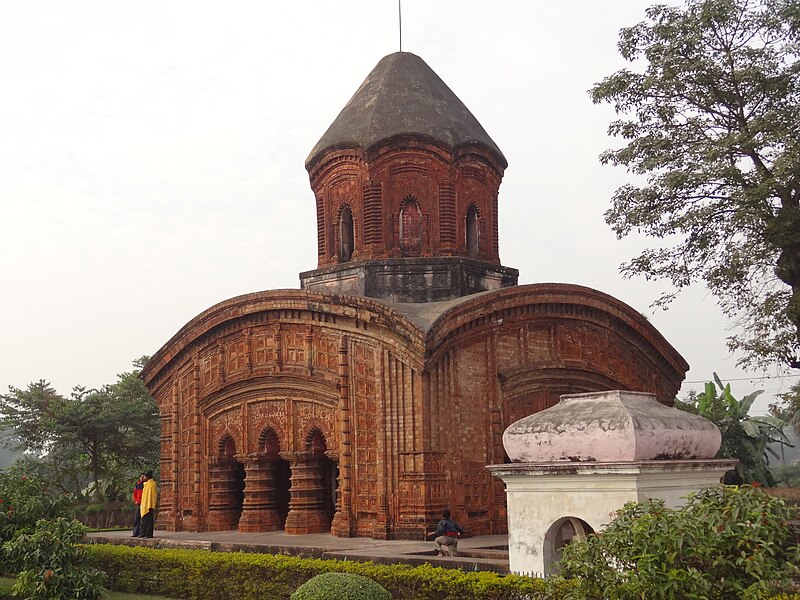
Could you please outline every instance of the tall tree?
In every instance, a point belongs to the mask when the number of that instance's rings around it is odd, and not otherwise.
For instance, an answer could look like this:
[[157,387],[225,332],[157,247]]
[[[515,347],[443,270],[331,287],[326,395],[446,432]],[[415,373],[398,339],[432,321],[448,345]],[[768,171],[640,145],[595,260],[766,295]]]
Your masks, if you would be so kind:
[[0,395],[0,426],[12,430],[22,447],[40,454],[38,472],[44,476],[50,474],[53,482],[70,491],[75,491],[76,473],[83,472],[84,481],[91,482],[94,497],[117,495],[121,486],[126,487],[133,471],[147,467],[154,468],[158,465],[160,426],[157,408],[139,376],[142,363],[141,358],[133,371],[120,374],[116,383],[94,390],[77,387],[68,398],[61,397],[44,381],[30,384],[26,390],[10,387],[9,394]]
[[9,394],[0,395],[0,423],[3,429],[13,433],[5,442],[16,449],[22,449],[38,453],[45,451],[53,441],[53,429],[64,400],[50,384],[44,380],[30,383],[24,390],[9,385]]
[[623,58],[641,70],[623,69],[607,77],[590,91],[594,103],[610,102],[620,118],[611,123],[609,133],[626,141],[623,147],[604,152],[601,162],[626,166],[631,173],[644,177],[642,185],[627,184],[618,189],[604,218],[620,238],[637,231],[660,241],[622,266],[623,274],[668,279],[675,288],[655,302],[666,306],[685,286],[703,280],[718,300],[724,313],[738,324],[738,332],[727,339],[730,349],[742,352],[741,364],[751,367],[780,363],[800,369],[800,49],[800,3],[796,0],[688,0],[683,7],[656,5],[646,11],[647,20],[621,31],[618,47]]

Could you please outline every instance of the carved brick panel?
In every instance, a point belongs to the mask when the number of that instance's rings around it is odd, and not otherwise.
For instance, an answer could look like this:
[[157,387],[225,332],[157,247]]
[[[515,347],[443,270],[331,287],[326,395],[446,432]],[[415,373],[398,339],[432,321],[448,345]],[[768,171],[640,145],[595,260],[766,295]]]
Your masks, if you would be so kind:
[[218,349],[215,346],[204,351],[199,358],[200,383],[201,389],[205,392],[211,388],[219,382],[219,377],[220,357]]
[[271,329],[258,329],[253,331],[252,338],[252,345],[254,357],[253,364],[254,368],[268,366],[274,366],[276,360],[275,345],[275,335]]
[[377,469],[384,466],[378,462],[377,447],[378,411],[376,369],[378,354],[376,349],[363,344],[355,344],[351,359],[351,378],[355,423],[354,465],[355,469],[355,511],[359,515],[358,524],[359,531],[369,532],[373,526],[378,507]]
[[236,448],[236,452],[242,452],[243,448],[242,425],[242,412],[240,406],[232,409],[228,410],[209,419],[209,451],[211,455],[218,454],[221,447],[220,444],[226,436],[232,438]]
[[248,365],[248,349],[246,339],[242,336],[238,336],[228,341],[225,346],[226,368],[226,373],[228,377],[235,375],[240,375],[244,373]]
[[288,451],[288,417],[286,413],[286,401],[281,399],[250,404],[248,408],[248,438],[250,446],[247,450],[250,454],[264,451],[258,445],[261,434],[270,426],[277,434],[281,450]]

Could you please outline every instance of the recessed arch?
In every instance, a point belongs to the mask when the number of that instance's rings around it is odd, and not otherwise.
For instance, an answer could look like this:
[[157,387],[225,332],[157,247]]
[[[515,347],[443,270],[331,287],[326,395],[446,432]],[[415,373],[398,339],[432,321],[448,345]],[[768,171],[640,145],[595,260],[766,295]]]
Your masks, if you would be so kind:
[[417,199],[413,196],[409,195],[404,199],[400,209],[399,222],[399,232],[401,252],[405,255],[409,255],[413,256],[421,254],[422,244],[422,213]]
[[335,461],[328,457],[327,452],[329,448],[325,435],[319,427],[312,427],[304,438],[305,450],[310,453],[319,470],[318,474],[322,483],[322,495],[325,512],[329,525],[334,516],[338,499],[338,480],[339,474],[338,467]]
[[228,458],[232,458],[236,455],[237,451],[235,440],[233,438],[230,434],[226,433],[220,439],[217,445],[217,451],[218,455]]
[[352,210],[350,206],[345,204],[341,207],[339,218],[339,262],[347,262],[351,260],[354,252],[354,222]]
[[237,446],[235,440],[229,433],[225,433],[216,444],[217,455],[209,463],[209,481],[210,493],[208,510],[209,514],[207,526],[210,530],[229,530],[236,529],[243,509],[245,481],[246,476],[245,467],[237,458]]
[[479,223],[480,215],[479,210],[475,204],[471,204],[467,210],[465,220],[465,238],[468,256],[471,258],[477,258],[480,250],[480,241]]
[[311,452],[315,456],[324,456],[324,453],[328,450],[328,446],[326,438],[323,432],[318,427],[314,427],[305,435],[304,444],[306,450]]
[[281,444],[280,439],[276,431],[273,427],[269,426],[264,428],[258,438],[258,446],[259,452],[263,452],[266,456],[273,457],[277,457],[281,450]]
[[565,516],[552,523],[545,535],[543,547],[543,553],[544,575],[558,574],[558,562],[561,558],[564,547],[573,541],[586,539],[587,536],[594,533],[594,529],[585,521],[577,517],[571,516]]

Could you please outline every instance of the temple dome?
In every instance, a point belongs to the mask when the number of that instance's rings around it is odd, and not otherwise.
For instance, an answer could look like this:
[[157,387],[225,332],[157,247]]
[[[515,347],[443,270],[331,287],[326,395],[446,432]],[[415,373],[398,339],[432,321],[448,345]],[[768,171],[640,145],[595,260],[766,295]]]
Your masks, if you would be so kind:
[[417,135],[433,139],[452,150],[463,144],[480,144],[494,153],[505,169],[507,161],[498,147],[464,104],[442,80],[420,57],[408,52],[396,52],[381,59],[309,154],[306,163],[307,168],[320,153],[331,148],[357,146],[365,150],[379,142],[400,135]]
[[714,458],[721,445],[721,433],[715,425],[703,417],[665,406],[657,402],[653,394],[615,390],[603,392],[563,395],[557,405],[512,423],[503,433],[503,443],[511,462],[537,463],[558,461],[591,462],[708,459]]

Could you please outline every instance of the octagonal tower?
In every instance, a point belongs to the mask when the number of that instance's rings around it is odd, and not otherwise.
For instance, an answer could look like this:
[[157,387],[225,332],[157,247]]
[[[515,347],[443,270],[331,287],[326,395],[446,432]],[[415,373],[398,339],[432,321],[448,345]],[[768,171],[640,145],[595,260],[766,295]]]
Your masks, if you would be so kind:
[[444,300],[517,284],[518,271],[500,265],[498,235],[498,191],[507,163],[501,151],[464,104],[422,59],[412,53],[398,52],[382,58],[307,157],[306,165],[317,203],[318,269],[300,274],[303,290],[352,294],[403,302],[424,302]]

